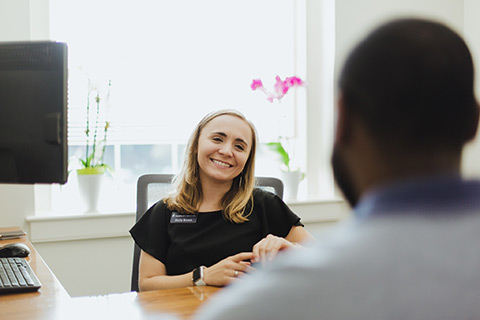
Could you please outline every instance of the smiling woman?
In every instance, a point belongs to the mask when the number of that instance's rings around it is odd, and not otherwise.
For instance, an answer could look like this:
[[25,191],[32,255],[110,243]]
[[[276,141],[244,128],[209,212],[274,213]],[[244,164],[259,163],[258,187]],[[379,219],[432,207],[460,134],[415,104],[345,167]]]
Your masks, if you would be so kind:
[[250,271],[253,263],[259,262],[266,263],[274,259],[278,251],[295,247],[297,243],[310,239],[309,233],[305,231],[299,217],[291,211],[281,199],[272,193],[255,188],[254,172],[256,145],[256,128],[241,113],[231,110],[223,110],[206,115],[195,128],[187,146],[184,165],[180,175],[175,178],[175,192],[151,207],[130,231],[136,243],[141,249],[139,269],[139,290],[148,290],[196,285],[206,285],[223,286],[229,284],[238,276]]
[[182,171],[176,180],[177,188],[177,193],[166,200],[169,209],[182,211],[188,213],[194,213],[200,211],[211,211],[222,210],[226,219],[232,222],[239,223],[247,220],[244,215],[247,204],[251,199],[251,195],[254,187],[255,159],[257,147],[257,137],[255,127],[239,112],[232,110],[224,110],[211,113],[204,117],[198,124],[192,135],[186,148],[185,159]]

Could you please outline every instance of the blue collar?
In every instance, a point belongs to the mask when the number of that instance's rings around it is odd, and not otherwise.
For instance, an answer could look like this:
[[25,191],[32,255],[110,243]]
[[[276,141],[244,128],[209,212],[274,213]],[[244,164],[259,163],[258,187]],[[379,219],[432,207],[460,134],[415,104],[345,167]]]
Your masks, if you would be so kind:
[[378,215],[412,212],[426,214],[435,214],[449,211],[449,209],[460,210],[474,207],[480,209],[480,181],[474,180],[465,180],[459,175],[439,175],[435,176],[423,177],[414,178],[391,184],[370,191],[364,195],[358,204],[354,209],[354,213],[357,218],[361,220]]

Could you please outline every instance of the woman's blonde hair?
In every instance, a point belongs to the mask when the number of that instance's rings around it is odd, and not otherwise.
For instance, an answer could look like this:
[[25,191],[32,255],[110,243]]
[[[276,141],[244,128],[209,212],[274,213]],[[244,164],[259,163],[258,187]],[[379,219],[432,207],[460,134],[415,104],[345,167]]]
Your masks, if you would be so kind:
[[[256,129],[252,123],[246,119],[244,115],[235,110],[220,110],[206,115],[198,124],[194,130],[190,138],[185,151],[185,157],[182,169],[178,176],[174,178],[175,192],[163,200],[169,210],[192,214],[197,213],[199,205],[202,199],[202,190],[199,175],[199,166],[197,158],[198,144],[200,134],[204,127],[212,120],[220,116],[226,115],[236,117],[242,120],[249,125],[252,135],[252,143],[250,153],[243,170],[238,176],[234,178],[230,190],[226,193],[222,199],[223,214],[226,219],[235,223],[241,223],[248,221],[248,217],[251,213],[253,209],[253,190],[255,186],[254,168],[257,139]],[[248,206],[250,212],[246,212]]]

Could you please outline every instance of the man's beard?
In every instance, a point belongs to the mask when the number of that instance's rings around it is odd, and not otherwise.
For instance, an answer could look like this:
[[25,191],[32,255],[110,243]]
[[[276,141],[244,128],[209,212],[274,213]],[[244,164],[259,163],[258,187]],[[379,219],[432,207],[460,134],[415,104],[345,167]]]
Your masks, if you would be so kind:
[[335,180],[338,186],[341,190],[348,203],[353,207],[357,204],[358,200],[358,193],[355,191],[351,177],[340,151],[339,152],[338,147],[334,146],[331,163]]

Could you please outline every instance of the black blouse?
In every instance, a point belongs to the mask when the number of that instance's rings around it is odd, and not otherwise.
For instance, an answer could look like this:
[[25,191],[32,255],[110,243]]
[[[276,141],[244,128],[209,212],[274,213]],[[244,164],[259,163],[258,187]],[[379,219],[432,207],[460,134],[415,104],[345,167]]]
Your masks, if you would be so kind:
[[251,252],[254,245],[269,234],[285,238],[293,226],[303,226],[298,216],[277,196],[267,191],[255,189],[254,194],[254,209],[246,222],[238,224],[227,221],[220,211],[210,212],[200,212],[196,214],[181,214],[168,210],[162,200],[152,206],[132,228],[130,232],[136,243],[140,248],[160,261],[166,266],[168,275],[178,275],[190,272],[197,267],[203,265],[208,267],[228,257],[241,252]]

